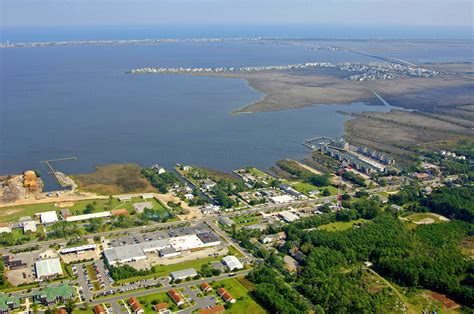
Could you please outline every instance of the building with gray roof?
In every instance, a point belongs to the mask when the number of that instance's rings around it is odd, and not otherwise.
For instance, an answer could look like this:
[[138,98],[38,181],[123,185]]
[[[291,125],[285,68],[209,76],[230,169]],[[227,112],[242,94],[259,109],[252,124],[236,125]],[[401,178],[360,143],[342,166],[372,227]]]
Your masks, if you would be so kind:
[[136,261],[146,259],[146,255],[140,245],[136,244],[131,244],[133,245],[128,245],[110,248],[104,250],[104,255],[110,265],[114,265],[118,263],[124,263]]
[[196,276],[197,274],[196,270],[193,268],[188,268],[190,269],[186,269],[178,271],[172,272],[170,275],[173,281],[174,280],[178,280],[176,279],[182,280],[187,278]]

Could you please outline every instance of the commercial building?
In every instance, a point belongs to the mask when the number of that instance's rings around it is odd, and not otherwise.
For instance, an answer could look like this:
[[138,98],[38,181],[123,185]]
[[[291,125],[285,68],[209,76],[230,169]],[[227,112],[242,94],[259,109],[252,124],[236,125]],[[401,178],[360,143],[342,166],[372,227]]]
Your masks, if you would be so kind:
[[190,235],[185,235],[172,238],[170,238],[170,242],[172,247],[176,249],[178,251],[184,251],[196,248],[203,247],[204,243],[194,234]]
[[23,228],[23,232],[26,233],[28,232],[33,233],[37,232],[36,222],[32,220],[28,220],[30,221],[24,221],[22,224]]
[[294,198],[292,196],[288,195],[278,195],[280,196],[275,196],[270,198],[270,201],[275,204],[281,204],[290,202],[294,200]]
[[142,249],[145,253],[153,252],[157,252],[163,249],[167,248],[171,248],[170,240],[168,239],[164,239],[160,240],[156,240],[147,242],[145,242],[139,244]]
[[58,217],[56,211],[50,211],[46,212],[39,213],[37,214],[38,216],[39,214],[41,223],[45,225],[49,225],[54,223],[58,221]]
[[90,250],[94,250],[98,247],[97,246],[96,244],[87,244],[89,245],[84,245],[80,246],[67,248],[60,250],[60,254],[67,254],[74,253],[79,254],[82,252],[88,251]]
[[197,274],[196,270],[194,268],[190,268],[188,269],[172,272],[170,275],[173,281],[178,279],[182,280],[191,277],[195,277]]
[[114,265],[118,263],[126,263],[146,259],[146,256],[142,248],[137,244],[130,245],[122,246],[112,248],[104,249],[104,255],[110,265]]
[[99,212],[95,213],[87,214],[72,216],[68,216],[68,217],[64,219],[69,222],[74,222],[88,220],[96,218],[106,218],[112,216],[111,212],[109,211],[105,211],[103,212]]
[[45,279],[57,276],[59,276],[63,275],[63,273],[61,265],[59,258],[55,258],[53,259],[48,259],[39,261],[35,263],[35,270],[37,279]]
[[160,250],[159,253],[160,257],[165,258],[175,257],[181,255],[181,252],[180,252],[175,249],[171,247],[167,248],[165,248]]
[[225,256],[222,260],[223,264],[231,271],[235,270],[236,269],[243,269],[244,267],[240,261],[235,256],[231,255],[227,256]]
[[289,211],[283,211],[279,213],[279,215],[285,222],[289,223],[291,222],[299,219],[299,217],[293,213]]
[[202,242],[204,247],[216,246],[220,244],[221,243],[219,238],[218,236],[211,232],[201,232],[203,233],[199,233],[196,235]]

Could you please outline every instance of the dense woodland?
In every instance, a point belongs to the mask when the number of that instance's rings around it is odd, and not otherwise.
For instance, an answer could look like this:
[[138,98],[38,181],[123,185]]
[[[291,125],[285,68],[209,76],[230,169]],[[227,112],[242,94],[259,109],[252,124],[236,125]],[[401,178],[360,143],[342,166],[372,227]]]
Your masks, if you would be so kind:
[[[428,195],[422,195],[417,187],[406,187],[397,197],[391,197],[390,203],[407,204],[411,210],[437,212],[453,219],[451,222],[427,225],[421,225],[411,228],[397,217],[398,212],[390,208],[389,204],[382,204],[378,198],[370,198],[364,195],[350,201],[350,209],[335,213],[329,213],[300,220],[282,227],[273,227],[265,232],[272,233],[283,230],[287,233],[286,243],[277,249],[282,253],[274,254],[253,245],[249,239],[258,236],[259,232],[245,230],[234,232],[235,238],[239,240],[244,247],[250,249],[265,261],[265,267],[258,268],[249,275],[249,279],[258,284],[254,296],[273,312],[292,313],[290,303],[304,302],[304,298],[314,305],[318,313],[366,312],[385,312],[394,298],[387,287],[376,293],[371,292],[367,279],[368,272],[362,264],[367,261],[373,263],[372,269],[380,275],[392,282],[415,289],[427,289],[444,294],[467,308],[474,308],[474,263],[472,259],[462,254],[459,245],[460,241],[474,234],[472,222],[474,189],[470,187],[441,188]],[[298,248],[304,255],[298,274],[285,273],[281,258],[282,254],[287,254],[292,248]],[[316,228],[335,221],[349,221],[364,217],[368,221],[346,230],[330,232]],[[277,269],[294,288],[286,290],[284,285],[268,273],[270,268]],[[299,292],[299,296],[291,294],[295,291]]]

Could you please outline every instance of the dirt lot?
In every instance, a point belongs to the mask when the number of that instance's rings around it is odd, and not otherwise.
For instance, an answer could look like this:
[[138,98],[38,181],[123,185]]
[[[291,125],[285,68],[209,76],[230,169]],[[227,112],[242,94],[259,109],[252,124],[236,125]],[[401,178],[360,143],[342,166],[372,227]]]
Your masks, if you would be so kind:
[[141,168],[135,164],[113,164],[97,167],[95,172],[87,174],[83,174],[73,177],[80,190],[97,193],[105,195],[118,194],[145,192],[158,192],[146,179],[141,176]]

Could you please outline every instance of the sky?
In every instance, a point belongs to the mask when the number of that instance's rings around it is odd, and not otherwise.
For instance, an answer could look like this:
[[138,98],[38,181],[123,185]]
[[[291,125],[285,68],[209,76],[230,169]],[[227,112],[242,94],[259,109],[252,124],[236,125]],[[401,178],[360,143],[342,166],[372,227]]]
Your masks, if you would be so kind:
[[119,0],[0,0],[1,27],[5,27],[112,26],[125,25],[132,26],[170,24],[219,24],[252,25],[266,24],[285,25],[306,24],[398,26],[471,27],[473,23],[473,9],[474,1],[470,0],[285,0]]

